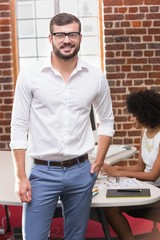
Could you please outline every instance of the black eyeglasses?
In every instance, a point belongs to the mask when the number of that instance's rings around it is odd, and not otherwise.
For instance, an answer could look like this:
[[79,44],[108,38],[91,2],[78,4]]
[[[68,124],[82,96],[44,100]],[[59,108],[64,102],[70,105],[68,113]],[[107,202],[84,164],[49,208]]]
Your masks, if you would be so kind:
[[65,39],[66,35],[67,36],[72,40],[75,40],[79,37],[80,33],[81,32],[67,32],[69,33],[61,32],[57,32],[55,33],[50,33],[54,36],[56,36],[54,37],[58,40],[62,40],[61,41]]

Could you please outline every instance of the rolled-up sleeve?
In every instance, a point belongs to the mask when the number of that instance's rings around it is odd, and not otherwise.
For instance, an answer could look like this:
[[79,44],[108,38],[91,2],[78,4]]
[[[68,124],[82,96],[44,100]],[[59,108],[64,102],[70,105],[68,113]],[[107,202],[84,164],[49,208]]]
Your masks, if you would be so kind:
[[110,93],[110,89],[107,81],[103,73],[102,74],[101,78],[102,80],[99,87],[99,92],[94,102],[94,105],[96,113],[98,117],[99,123],[98,131],[98,135],[104,135],[108,136],[113,137],[114,133],[115,133],[114,126],[114,119],[112,107],[112,102]]
[[28,141],[27,142],[28,128],[28,123],[31,99],[31,94],[28,86],[27,75],[26,71],[21,71],[18,77],[15,91],[15,95],[14,99],[12,112],[11,127],[11,140],[10,145],[11,149],[27,149]]

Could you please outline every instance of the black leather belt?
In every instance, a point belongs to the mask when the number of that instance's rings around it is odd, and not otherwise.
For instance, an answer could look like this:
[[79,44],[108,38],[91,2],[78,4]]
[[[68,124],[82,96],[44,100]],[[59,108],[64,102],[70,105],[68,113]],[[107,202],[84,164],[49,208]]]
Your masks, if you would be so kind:
[[86,154],[75,158],[62,161],[51,161],[45,160],[35,159],[33,160],[35,164],[45,165],[52,166],[68,167],[70,167],[76,164],[81,163],[88,159],[88,154]]

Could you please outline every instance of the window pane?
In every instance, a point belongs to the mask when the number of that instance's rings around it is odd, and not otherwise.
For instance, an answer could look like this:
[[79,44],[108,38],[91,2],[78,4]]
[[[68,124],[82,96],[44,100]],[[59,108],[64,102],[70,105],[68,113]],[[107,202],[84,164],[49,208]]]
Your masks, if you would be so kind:
[[86,36],[87,34],[87,36],[89,35],[93,35],[97,36],[98,34],[98,22],[97,18],[81,18],[80,21],[81,19],[82,27],[82,34]]
[[20,39],[19,42],[19,56],[22,57],[27,57],[31,56],[29,57],[35,56],[37,55],[36,46],[36,39]]
[[82,59],[87,62],[90,63],[95,66],[101,68],[100,56],[95,56],[97,55],[93,56],[81,56]]
[[28,2],[24,1],[17,1],[17,13],[18,19],[26,19],[35,18],[34,3],[34,1],[26,1]]
[[84,37],[83,40],[83,44],[81,46],[81,55],[99,55],[99,41],[98,37]]
[[49,33],[49,19],[37,19],[36,23],[37,21],[37,37],[48,37]]
[[18,23],[18,37],[21,38],[25,38],[23,37],[27,38],[30,37],[28,38],[34,37],[36,36],[35,31],[35,20],[19,20]]
[[24,65],[24,67],[29,64],[35,64],[33,63],[37,62],[37,58],[36,57],[28,58],[30,57],[26,58],[20,58],[20,63],[19,61],[20,66],[20,70]]
[[75,15],[78,16],[78,10],[79,12],[78,5],[78,1],[74,0],[60,0],[59,3],[60,12],[67,12]]
[[38,56],[48,56],[49,55],[51,51],[51,47],[52,47],[50,43],[49,42],[48,38],[44,39],[38,39],[37,43],[38,45],[37,44],[38,48]]
[[36,14],[37,18],[51,18],[55,13],[54,4],[54,0],[37,0],[36,3]]
[[79,3],[78,10],[79,8],[79,14],[80,18],[82,15],[83,17],[88,16],[98,16],[98,7],[97,0],[80,0]]

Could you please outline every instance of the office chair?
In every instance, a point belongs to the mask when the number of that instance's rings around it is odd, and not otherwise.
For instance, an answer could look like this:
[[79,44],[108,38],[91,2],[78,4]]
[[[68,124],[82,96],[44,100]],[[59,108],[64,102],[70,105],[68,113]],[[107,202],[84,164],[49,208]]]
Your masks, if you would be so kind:
[[160,240],[160,232],[158,228],[158,223],[160,223],[160,209],[159,207],[151,208],[153,207],[149,207],[144,209],[140,209],[129,211],[128,210],[127,214],[135,218],[140,218],[149,220],[153,222],[153,227],[151,232],[149,233],[152,234],[155,236],[159,237]]
[[[110,240],[111,240],[110,232],[109,230],[109,226],[105,216],[105,212],[104,212],[103,208],[98,208],[99,207],[95,208],[91,208],[90,213],[90,218],[88,219],[93,220],[99,222],[100,222],[105,236],[105,239]],[[63,217],[62,210],[62,208],[61,207],[57,207],[54,214],[53,219],[56,218]],[[64,240],[62,239],[61,239],[59,240]]]

